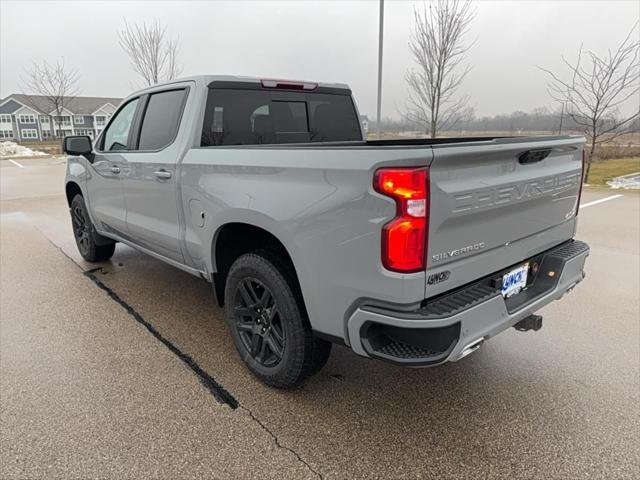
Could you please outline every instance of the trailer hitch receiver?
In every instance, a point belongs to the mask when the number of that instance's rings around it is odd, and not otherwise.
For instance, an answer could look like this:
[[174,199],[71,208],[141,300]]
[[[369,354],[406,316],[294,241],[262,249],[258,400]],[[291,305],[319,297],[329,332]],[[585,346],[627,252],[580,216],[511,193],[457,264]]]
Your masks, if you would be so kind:
[[531,314],[531,315],[525,318],[514,325],[514,328],[519,331],[525,332],[530,330],[537,331],[542,328],[542,323],[543,317],[540,315]]

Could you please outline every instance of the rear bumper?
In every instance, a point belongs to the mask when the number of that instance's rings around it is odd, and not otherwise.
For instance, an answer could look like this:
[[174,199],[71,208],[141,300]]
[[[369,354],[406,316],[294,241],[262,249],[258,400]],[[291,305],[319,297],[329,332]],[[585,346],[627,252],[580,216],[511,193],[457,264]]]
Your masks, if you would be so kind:
[[350,344],[355,353],[363,356],[382,359],[393,363],[410,366],[435,365],[460,359],[485,340],[512,326],[552,301],[560,298],[584,278],[584,265],[590,249],[586,243],[571,240],[531,258],[522,260],[538,264],[538,273],[532,276],[526,290],[511,298],[505,300],[500,293],[500,280],[507,269],[485,277],[466,286],[427,301],[417,310],[406,312],[387,307],[363,305],[356,309],[348,320],[347,326]]

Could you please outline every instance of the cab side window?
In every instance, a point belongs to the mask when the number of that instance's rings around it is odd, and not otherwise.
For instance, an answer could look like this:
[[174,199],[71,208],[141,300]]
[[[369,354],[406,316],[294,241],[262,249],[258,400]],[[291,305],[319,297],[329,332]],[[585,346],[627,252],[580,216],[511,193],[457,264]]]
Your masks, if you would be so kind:
[[137,98],[127,103],[116,115],[104,133],[102,147],[103,151],[115,151],[128,150],[128,139],[130,131],[139,99]]

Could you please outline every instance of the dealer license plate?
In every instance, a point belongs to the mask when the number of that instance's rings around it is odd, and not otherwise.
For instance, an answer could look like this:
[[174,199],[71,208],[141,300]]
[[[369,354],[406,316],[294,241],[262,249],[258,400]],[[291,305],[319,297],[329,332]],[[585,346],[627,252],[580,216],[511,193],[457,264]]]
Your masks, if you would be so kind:
[[527,285],[527,277],[529,268],[529,264],[527,263],[512,270],[504,275],[503,276],[502,286],[501,291],[504,298],[507,298],[517,294]]

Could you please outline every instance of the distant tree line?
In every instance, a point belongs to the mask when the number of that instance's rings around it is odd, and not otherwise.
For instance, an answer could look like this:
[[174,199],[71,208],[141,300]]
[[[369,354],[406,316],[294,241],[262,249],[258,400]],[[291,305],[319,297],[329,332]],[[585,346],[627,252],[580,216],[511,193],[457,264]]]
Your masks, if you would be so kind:
[[[477,132],[506,132],[514,134],[521,132],[542,132],[559,133],[582,132],[582,126],[576,122],[565,112],[563,113],[561,108],[554,110],[547,107],[540,107],[528,112],[520,111],[504,114],[474,118],[458,124],[452,129],[446,129],[442,132],[460,131]],[[381,131],[391,133],[414,132],[423,132],[423,125],[419,122],[413,122],[404,117],[398,119],[389,117],[381,119]],[[627,131],[640,132],[640,118],[635,118]],[[375,121],[373,118],[370,122],[370,131],[375,129]],[[612,119],[611,123],[616,120]]]
[[507,114],[500,114],[493,116],[484,116],[477,118],[465,123],[462,128],[466,130],[477,131],[503,131],[514,133],[521,131],[528,131],[526,132],[538,131],[558,133],[567,132],[576,129],[578,126],[569,116],[560,109],[554,111],[546,107],[539,107],[529,112],[520,111],[520,110]]

